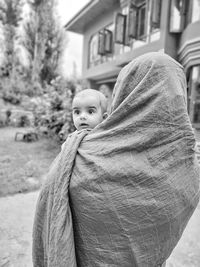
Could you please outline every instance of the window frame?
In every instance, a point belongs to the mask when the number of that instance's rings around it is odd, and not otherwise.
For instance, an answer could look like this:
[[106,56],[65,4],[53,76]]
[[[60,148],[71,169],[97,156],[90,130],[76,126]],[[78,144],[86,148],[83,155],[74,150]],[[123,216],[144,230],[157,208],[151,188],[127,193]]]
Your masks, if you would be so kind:
[[105,43],[104,42],[105,49],[105,53],[112,53],[113,49],[113,32],[110,30],[106,28],[104,30],[105,39],[104,41]]
[[137,22],[138,13],[137,6],[136,6],[131,3],[129,3],[128,10],[128,12],[126,20],[125,38],[125,45],[131,45],[131,40],[137,38],[137,28],[138,20]]
[[194,16],[193,12],[194,8],[194,1],[192,1],[190,12],[190,21],[191,23],[195,23],[195,22],[200,20],[200,15],[199,13],[199,18],[197,19],[198,20],[194,19],[193,14]]
[[[162,4],[162,0],[150,0],[152,1],[151,10],[150,26],[151,28],[150,30],[151,32],[155,30],[160,29],[161,23],[161,18]],[[158,10],[157,7],[158,3],[159,5]]]
[[[90,37],[90,39],[88,49],[89,50],[88,57],[89,55],[88,60],[88,68],[90,68],[92,66],[98,65],[97,64],[101,59],[100,60],[100,55],[98,54],[98,32],[94,34]],[[96,41],[96,51],[97,53],[95,54],[91,53],[91,52],[95,52],[91,50],[92,46],[91,44],[93,41],[94,43],[93,38],[96,38],[95,43]]]
[[[143,40],[146,39],[147,33],[147,18],[148,20],[147,15],[147,2],[145,1],[144,3],[139,6],[138,7],[138,18],[137,16],[138,21],[137,32],[137,38],[135,39],[139,40]],[[144,22],[144,33],[142,34],[140,34],[141,27],[142,23],[140,22]],[[141,18],[142,10],[145,10],[145,17],[144,15],[145,19],[143,21]]]
[[182,1],[182,7],[181,7],[179,12],[180,16],[179,28],[178,26],[177,30],[173,25],[174,19],[175,21],[175,16],[174,12],[175,4],[174,4],[176,0],[171,0],[170,3],[170,11],[169,28],[169,32],[172,33],[181,33],[185,27],[186,21],[186,12],[187,14],[186,10],[187,4],[186,5],[187,0],[178,0],[179,2]]
[[98,55],[104,55],[105,53],[105,37],[104,30],[100,30],[98,33]]
[[121,13],[115,13],[115,23],[114,38],[114,42],[120,44],[125,44],[125,38],[126,22],[126,18],[127,16]]
[[[187,104],[189,116],[191,121],[194,126],[196,125],[200,125],[200,120],[198,121],[195,120],[196,112],[196,107],[199,106],[200,106],[200,65],[195,65],[190,68],[189,83],[187,95]],[[196,67],[197,69],[196,75],[194,73]],[[197,74],[197,77],[195,79],[194,74],[196,77]],[[198,89],[196,88],[198,85]],[[198,118],[198,115],[197,116]]]

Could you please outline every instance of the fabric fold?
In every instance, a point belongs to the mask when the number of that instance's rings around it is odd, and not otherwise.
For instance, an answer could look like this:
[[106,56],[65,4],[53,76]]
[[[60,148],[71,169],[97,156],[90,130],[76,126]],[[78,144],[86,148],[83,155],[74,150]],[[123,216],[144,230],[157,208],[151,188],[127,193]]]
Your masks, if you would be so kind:
[[35,216],[33,230],[33,266],[42,267],[76,267],[76,261],[74,245],[73,226],[71,214],[71,210],[69,204],[69,198],[68,189],[71,175],[76,154],[79,145],[82,139],[88,134],[87,130],[71,134],[63,145],[61,151],[51,166],[45,182],[42,188],[38,199]]

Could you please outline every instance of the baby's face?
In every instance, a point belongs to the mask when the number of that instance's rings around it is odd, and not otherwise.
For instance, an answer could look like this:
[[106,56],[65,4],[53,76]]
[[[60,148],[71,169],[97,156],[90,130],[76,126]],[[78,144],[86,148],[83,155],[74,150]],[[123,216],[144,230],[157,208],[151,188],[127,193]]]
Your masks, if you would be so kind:
[[86,129],[92,129],[98,125],[99,123],[103,121],[103,116],[99,97],[98,97],[94,95],[88,95],[86,96],[76,96],[73,101],[72,107],[73,111],[73,118],[74,124],[77,130]]

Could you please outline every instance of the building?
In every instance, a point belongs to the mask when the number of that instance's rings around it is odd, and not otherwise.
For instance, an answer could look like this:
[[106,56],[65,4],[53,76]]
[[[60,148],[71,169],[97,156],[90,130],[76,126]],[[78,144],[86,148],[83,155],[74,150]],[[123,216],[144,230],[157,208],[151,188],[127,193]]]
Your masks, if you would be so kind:
[[200,26],[200,0],[92,0],[71,19],[65,26],[66,30],[81,34],[83,35],[83,55],[82,78],[88,81],[90,87],[103,91],[109,98],[118,74],[122,67],[136,57],[150,51],[161,51],[170,55],[182,64],[185,69],[188,85],[188,109],[191,120],[196,129],[200,124]]

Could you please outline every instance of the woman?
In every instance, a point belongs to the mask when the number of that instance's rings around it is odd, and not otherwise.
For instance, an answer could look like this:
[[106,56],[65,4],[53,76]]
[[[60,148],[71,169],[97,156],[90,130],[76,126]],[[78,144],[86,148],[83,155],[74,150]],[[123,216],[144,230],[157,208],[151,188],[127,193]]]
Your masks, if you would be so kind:
[[[160,53],[149,53],[134,60],[125,67],[120,73],[115,86],[110,114],[107,119],[90,132],[86,131],[81,131],[72,135],[66,143],[62,151],[52,166],[49,176],[41,192],[36,212],[33,235],[33,259],[35,266],[45,266],[60,267],[64,266],[93,267],[118,266],[129,267],[152,267],[161,266],[169,256],[179,240],[185,227],[199,201],[199,169],[194,152],[195,140],[187,112],[186,97],[186,82],[182,66],[168,56]],[[68,191],[70,196],[70,204],[68,197]]]

